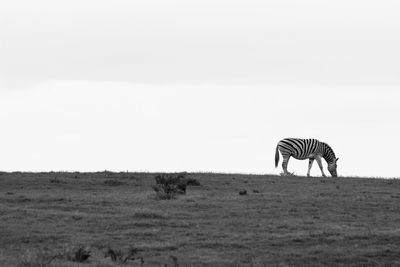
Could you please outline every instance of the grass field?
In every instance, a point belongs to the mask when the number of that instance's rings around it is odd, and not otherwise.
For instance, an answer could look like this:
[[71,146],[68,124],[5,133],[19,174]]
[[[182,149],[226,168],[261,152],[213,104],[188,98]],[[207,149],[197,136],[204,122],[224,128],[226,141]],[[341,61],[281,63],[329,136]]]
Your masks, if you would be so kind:
[[[52,172],[48,173],[0,173],[0,266],[166,266],[258,266],[345,266],[400,266],[400,180],[355,178],[284,177],[265,175],[213,174],[187,173],[186,177],[197,179],[202,185],[187,187],[187,193],[171,200],[158,200],[153,189],[155,173],[62,173]],[[125,264],[103,256],[109,247],[127,256],[129,247],[136,249],[135,260],[127,260]],[[74,262],[74,254],[80,247],[90,251],[90,257],[83,263]],[[240,195],[239,190],[247,190],[247,194]]]

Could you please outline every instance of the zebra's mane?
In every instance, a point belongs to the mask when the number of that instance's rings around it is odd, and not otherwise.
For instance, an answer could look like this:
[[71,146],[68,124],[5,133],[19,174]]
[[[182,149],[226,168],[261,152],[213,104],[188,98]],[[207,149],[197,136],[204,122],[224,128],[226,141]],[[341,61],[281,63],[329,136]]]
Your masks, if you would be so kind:
[[327,144],[322,142],[322,143],[324,146],[324,153],[323,157],[327,162],[329,164],[334,162],[336,158],[335,154],[332,148]]

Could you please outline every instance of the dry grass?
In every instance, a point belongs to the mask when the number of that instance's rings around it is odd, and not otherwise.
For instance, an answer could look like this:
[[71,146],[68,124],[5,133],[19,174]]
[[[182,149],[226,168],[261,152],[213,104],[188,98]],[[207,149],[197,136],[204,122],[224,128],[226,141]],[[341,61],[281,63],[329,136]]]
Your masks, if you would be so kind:
[[[266,176],[227,174],[186,174],[187,178],[196,179],[202,186],[188,186],[186,194],[167,201],[158,201],[152,188],[156,174],[144,173],[19,173],[0,174],[0,266],[120,266],[125,262],[131,266],[213,266],[333,266],[353,266],[400,265],[400,180],[348,178],[310,178],[290,176]],[[72,261],[73,257],[86,254],[65,247],[90,249],[90,257],[83,263]],[[116,260],[104,257],[109,247],[114,250]],[[247,195],[239,195],[240,190],[247,190]],[[132,253],[132,246],[136,249],[137,254]]]

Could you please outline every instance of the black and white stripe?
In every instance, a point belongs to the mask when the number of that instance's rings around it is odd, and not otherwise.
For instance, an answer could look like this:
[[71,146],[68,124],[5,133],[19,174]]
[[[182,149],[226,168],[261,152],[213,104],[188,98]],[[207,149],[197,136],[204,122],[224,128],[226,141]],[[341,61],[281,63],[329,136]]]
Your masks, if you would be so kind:
[[283,159],[282,167],[285,174],[288,174],[287,167],[290,156],[300,160],[309,159],[309,166],[307,176],[310,176],[310,171],[314,160],[316,160],[321,170],[323,176],[325,176],[322,165],[321,158],[324,158],[328,164],[328,169],[333,177],[337,177],[337,165],[338,157],[337,159],[333,150],[327,143],[321,142],[316,139],[305,139],[291,138],[287,138],[278,142],[276,149],[275,160],[275,167],[277,167],[279,162],[279,151],[281,152]]

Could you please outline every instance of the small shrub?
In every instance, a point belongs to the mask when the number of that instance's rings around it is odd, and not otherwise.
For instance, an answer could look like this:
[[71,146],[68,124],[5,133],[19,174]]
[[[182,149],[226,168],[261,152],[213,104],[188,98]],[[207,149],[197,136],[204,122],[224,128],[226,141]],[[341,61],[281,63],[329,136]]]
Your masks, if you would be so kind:
[[161,199],[171,199],[175,198],[177,194],[185,194],[186,192],[186,185],[185,176],[182,174],[175,175],[169,174],[160,174],[155,177],[156,183],[156,185],[152,187],[157,194],[157,196]]
[[247,194],[247,190],[240,190],[239,193],[239,195],[246,195]]
[[110,257],[113,262],[124,263],[125,263],[129,260],[131,260],[133,261],[137,259],[140,259],[142,264],[143,264],[143,257],[137,257],[138,249],[132,246],[131,245],[126,253],[124,253],[121,249],[115,250],[109,247],[105,253],[104,256],[105,258]]
[[126,261],[123,256],[123,254],[121,250],[114,250],[110,248],[108,248],[104,256],[105,258],[110,257],[113,262],[118,262],[116,261],[122,262],[126,262]]
[[90,256],[91,252],[86,248],[82,247],[84,246],[79,246],[79,247],[74,249],[67,257],[67,260],[81,263],[87,261]]

